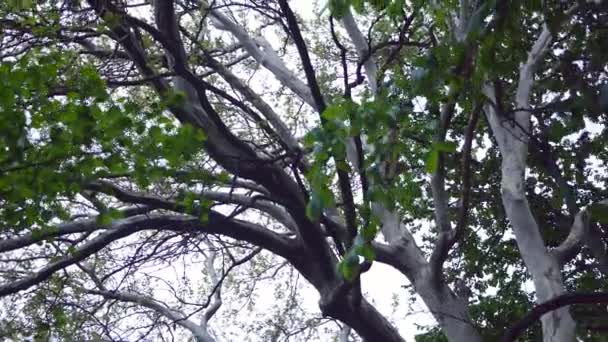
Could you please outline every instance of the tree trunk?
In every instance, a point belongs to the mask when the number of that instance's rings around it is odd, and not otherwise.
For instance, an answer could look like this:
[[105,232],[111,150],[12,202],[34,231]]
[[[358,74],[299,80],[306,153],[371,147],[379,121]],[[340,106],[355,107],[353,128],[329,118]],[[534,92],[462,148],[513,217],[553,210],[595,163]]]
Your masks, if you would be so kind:
[[[556,258],[548,253],[537,223],[532,213],[527,200],[524,186],[526,165],[528,137],[525,132],[530,131],[530,124],[529,113],[518,112],[515,123],[508,123],[492,106],[488,105],[485,109],[492,131],[497,142],[502,156],[501,175],[501,183],[502,201],[509,221],[513,229],[518,247],[526,267],[534,282],[538,304],[546,301],[565,292],[561,275],[561,269]],[[567,308],[562,308],[542,317],[543,342],[570,342],[575,340],[575,324]],[[494,90],[487,86],[484,91],[491,100],[496,101]],[[526,103],[522,108],[528,107]]]
[[416,291],[422,298],[427,307],[439,324],[442,330],[450,342],[481,342],[482,340],[478,332],[476,327],[471,320],[467,311],[467,304],[466,300],[456,296],[447,285],[443,282],[438,286],[432,279],[431,268],[427,266],[414,281],[413,284]]
[[333,307],[334,311],[330,312],[330,316],[335,318],[345,323],[352,328],[367,342],[374,342],[378,341],[387,342],[406,342],[400,335],[397,329],[381,314],[369,303],[363,298],[359,305],[354,305],[352,300],[344,301]]
[[[516,198],[507,192],[503,190],[503,204],[510,222],[513,228],[518,246],[529,272],[532,276],[536,291],[537,302],[541,303],[565,293],[560,267],[556,259],[546,251],[536,222],[531,212],[526,197]],[[546,314],[541,318],[543,337],[543,342],[568,342],[575,341],[575,323],[570,314],[567,306]],[[540,249],[536,246],[540,243],[544,246]]]

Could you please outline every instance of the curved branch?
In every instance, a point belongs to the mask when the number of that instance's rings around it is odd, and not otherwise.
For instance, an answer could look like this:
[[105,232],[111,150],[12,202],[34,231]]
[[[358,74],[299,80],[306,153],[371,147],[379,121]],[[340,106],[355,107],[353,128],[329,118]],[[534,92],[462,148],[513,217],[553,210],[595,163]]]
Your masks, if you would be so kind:
[[[30,233],[14,238],[0,240],[0,253],[7,252],[28,246],[43,240],[59,236],[77,233],[87,232],[91,232],[101,228],[98,224],[98,217],[84,220],[63,223],[58,225],[52,229],[41,230],[35,234]],[[133,207],[120,211],[120,212],[123,217],[131,217],[131,216],[143,214],[152,210],[154,208],[148,207]]]
[[[248,196],[231,193],[215,191],[204,191],[197,194],[200,197],[223,203],[240,205],[259,210],[271,216],[290,230],[295,231],[297,226],[289,214],[281,207],[260,195],[252,196]],[[97,192],[101,192],[113,196],[119,200],[128,203],[134,203],[142,204],[164,209],[177,211],[182,213],[186,213],[186,208],[173,200],[168,200],[152,194],[142,193],[126,190],[108,181],[101,180],[87,184],[86,188]]]
[[[606,247],[601,238],[601,233],[591,221],[592,219],[588,207],[576,214],[568,236],[558,247],[554,248],[551,252],[556,258],[561,265],[563,265],[571,260],[577,255],[583,245],[587,245],[593,255],[597,260],[599,264],[599,268],[602,273],[608,274],[608,255]],[[608,206],[608,200],[604,200],[597,203],[597,205]]]
[[459,211],[457,224],[454,230],[444,231],[440,233],[434,250],[431,259],[431,265],[434,269],[433,272],[438,279],[444,263],[448,256],[449,251],[463,236],[467,225],[469,204],[471,188],[471,180],[470,169],[471,159],[471,148],[477,122],[483,106],[477,105],[471,113],[465,132],[465,140],[462,151],[462,185]]
[[515,341],[515,339],[545,314],[552,311],[556,310],[565,306],[576,304],[604,304],[608,303],[608,293],[572,293],[570,294],[564,294],[542,303],[536,306],[521,319],[511,326],[501,339],[500,342],[510,342]]
[[206,321],[212,318],[219,308],[222,303],[220,293],[220,289],[225,279],[233,269],[239,266],[244,264],[252,259],[261,252],[261,248],[257,248],[242,258],[233,262],[223,273],[221,277],[218,277],[213,266],[212,262],[207,264],[207,268],[211,276],[211,280],[215,283],[203,307],[208,307],[204,314],[204,317]]
[[101,296],[108,299],[113,299],[125,302],[135,303],[150,309],[166,317],[174,323],[179,325],[187,329],[195,336],[196,342],[214,342],[215,340],[208,332],[205,328],[185,318],[185,315],[181,312],[172,309],[163,305],[156,300],[150,297],[136,293],[130,292],[123,292],[87,289],[85,291],[88,293]]
[[112,242],[125,237],[137,231],[137,225],[129,225],[125,227],[118,227],[107,231],[92,239],[69,255],[63,257],[56,261],[50,263],[41,269],[30,275],[19,280],[0,285],[0,297],[16,293],[20,291],[25,290],[47,279],[57,271],[63,269],[80,261],[100,250]]
[[[155,229],[196,233],[197,232],[224,235],[235,239],[247,241],[255,245],[259,246],[296,263],[300,261],[297,251],[298,245],[295,241],[278,234],[252,223],[230,218],[212,210],[208,216],[208,224],[203,224],[197,217],[182,215],[165,215],[159,214],[141,215],[115,221],[107,229],[109,229],[87,242],[73,252],[49,264],[38,271],[22,279],[8,283],[0,285],[0,297],[19,292],[46,280],[57,271],[65,268],[78,262],[99,251],[112,242],[120,239],[139,231]],[[58,236],[80,232],[92,231],[104,228],[96,225],[80,225],[64,231],[58,230],[54,236]],[[14,240],[6,240],[7,244],[14,244]]]

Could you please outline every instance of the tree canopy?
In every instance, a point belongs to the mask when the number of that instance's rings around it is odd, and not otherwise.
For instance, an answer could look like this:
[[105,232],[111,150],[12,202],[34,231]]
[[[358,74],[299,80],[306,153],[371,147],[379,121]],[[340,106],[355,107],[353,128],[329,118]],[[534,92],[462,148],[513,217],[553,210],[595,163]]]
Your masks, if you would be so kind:
[[[606,341],[608,274],[608,148],[608,6],[604,1],[476,0],[445,1],[397,0],[332,0],[317,2],[277,0],[9,0],[0,2],[0,336],[9,340],[114,341],[405,341],[397,320],[374,306],[369,296],[383,287],[369,287],[363,276],[382,263],[395,269],[404,284],[398,306],[418,296],[437,323],[416,335],[416,342],[514,340],[555,342]],[[304,302],[313,289],[319,304],[314,308]]]

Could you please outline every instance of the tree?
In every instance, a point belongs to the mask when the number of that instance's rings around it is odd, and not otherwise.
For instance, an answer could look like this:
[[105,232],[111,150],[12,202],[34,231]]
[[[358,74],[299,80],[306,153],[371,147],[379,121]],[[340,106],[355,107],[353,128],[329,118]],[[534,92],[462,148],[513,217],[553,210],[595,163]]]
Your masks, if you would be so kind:
[[[17,339],[109,340],[191,338],[197,341],[243,338],[229,329],[237,310],[217,315],[224,303],[253,303],[249,295],[258,282],[270,280],[283,307],[264,317],[260,326],[273,327],[257,334],[261,340],[351,338],[373,341],[403,341],[396,327],[367,300],[361,276],[380,262],[400,271],[437,321],[437,327],[417,337],[418,341],[495,341],[533,306],[570,293],[607,290],[608,256],[606,250],[606,113],[608,108],[606,4],[600,1],[374,1],[330,0],[312,17],[288,1],[121,0],[11,1],[1,3],[0,130],[1,295],[7,309],[0,324],[4,335]],[[604,307],[555,305],[543,312],[540,328],[528,329],[524,339],[551,341],[598,340],[597,328],[608,318]],[[301,276],[318,292],[320,317],[300,307]],[[167,281],[165,271],[179,264],[186,273],[176,282]],[[20,308],[22,315],[7,314]]]

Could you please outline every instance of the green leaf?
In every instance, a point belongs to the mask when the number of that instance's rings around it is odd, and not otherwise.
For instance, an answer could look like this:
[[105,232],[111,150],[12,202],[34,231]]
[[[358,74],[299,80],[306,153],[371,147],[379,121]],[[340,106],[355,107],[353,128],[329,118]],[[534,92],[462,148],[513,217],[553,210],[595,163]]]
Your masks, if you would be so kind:
[[112,223],[112,217],[109,215],[105,213],[97,216],[96,221],[97,225],[102,226],[107,226]]
[[103,19],[104,19],[106,25],[111,29],[119,25],[120,25],[120,20],[121,20],[120,16],[115,14],[108,11],[104,11]]
[[378,229],[377,225],[375,225],[369,224],[369,225],[363,228],[361,232],[362,237],[367,241],[371,241],[376,237],[378,230]]
[[347,162],[343,160],[340,160],[336,162],[336,164],[337,168],[342,171],[349,172],[351,171],[351,167],[350,166]]
[[209,222],[209,217],[211,210],[211,208],[214,203],[213,201],[207,198],[202,197],[200,200],[200,213],[199,218],[202,224],[208,224]]
[[433,149],[428,153],[425,165],[426,167],[426,172],[429,173],[434,173],[436,170],[438,166],[439,157],[439,153],[437,149]]
[[116,209],[112,208],[107,211],[108,212],[101,213],[97,216],[96,221],[97,224],[101,226],[107,226],[109,225],[115,220],[123,217],[124,215],[119,211]]
[[358,272],[360,267],[359,262],[359,256],[351,251],[351,252],[347,253],[346,257],[338,264],[338,272],[346,281],[350,281],[354,280],[355,276]]
[[346,264],[350,266],[354,266],[359,264],[359,256],[358,254],[353,252],[354,251],[349,251],[345,257],[343,261]]
[[346,116],[345,110],[341,104],[335,104],[330,106],[329,106],[323,111],[322,116],[324,119],[329,120],[335,120],[342,119],[346,118],[347,114]]
[[184,197],[182,201],[182,206],[183,204],[186,213],[192,214],[194,210],[194,203],[197,197],[195,193],[191,192],[187,192]]
[[21,10],[28,9],[32,7],[33,1],[31,0],[9,0],[8,3],[10,9],[17,10]]
[[323,136],[323,132],[319,127],[315,127],[317,128],[314,128],[304,136],[304,146],[308,148],[310,148],[314,146],[316,142],[320,142],[322,140]]
[[328,6],[331,14],[334,16],[339,18],[345,15],[349,8],[349,1],[347,0],[329,0],[328,2]]
[[608,224],[608,204],[597,203],[590,206],[589,210],[591,214],[592,219],[593,219],[602,224]]
[[317,192],[313,191],[313,192],[309,201],[307,204],[306,209],[306,215],[310,220],[315,221],[315,222],[319,220],[322,212],[322,205],[321,200]]
[[63,309],[59,306],[58,306],[54,308],[52,312],[53,318],[55,322],[55,327],[59,329],[60,330],[64,328],[66,326],[67,322],[67,317]]
[[208,224],[209,222],[209,210],[203,209],[202,209],[199,216],[199,219],[202,224]]
[[355,11],[355,12],[359,14],[363,14],[364,12],[364,7],[365,1],[363,0],[351,0],[351,5]]
[[358,254],[362,256],[368,261],[374,261],[376,257],[375,252],[371,244],[368,243],[361,246],[358,250]]
[[69,254],[73,256],[77,253],[77,249],[72,245],[68,246],[67,250]]
[[33,229],[31,232],[32,239],[35,241],[41,241],[43,240],[44,232],[40,229]]
[[338,271],[341,276],[346,280],[350,282],[354,279],[354,268],[348,265],[344,262],[340,262],[338,265]]
[[319,195],[321,200],[321,204],[323,208],[333,207],[334,205],[334,196],[331,190],[326,186],[322,186],[319,190]]
[[436,142],[433,144],[434,148],[435,149],[440,152],[452,153],[456,151],[457,147],[456,143],[449,141],[443,141],[441,142]]
[[403,15],[405,0],[394,0],[389,3],[387,10],[387,14],[391,17],[396,18]]

